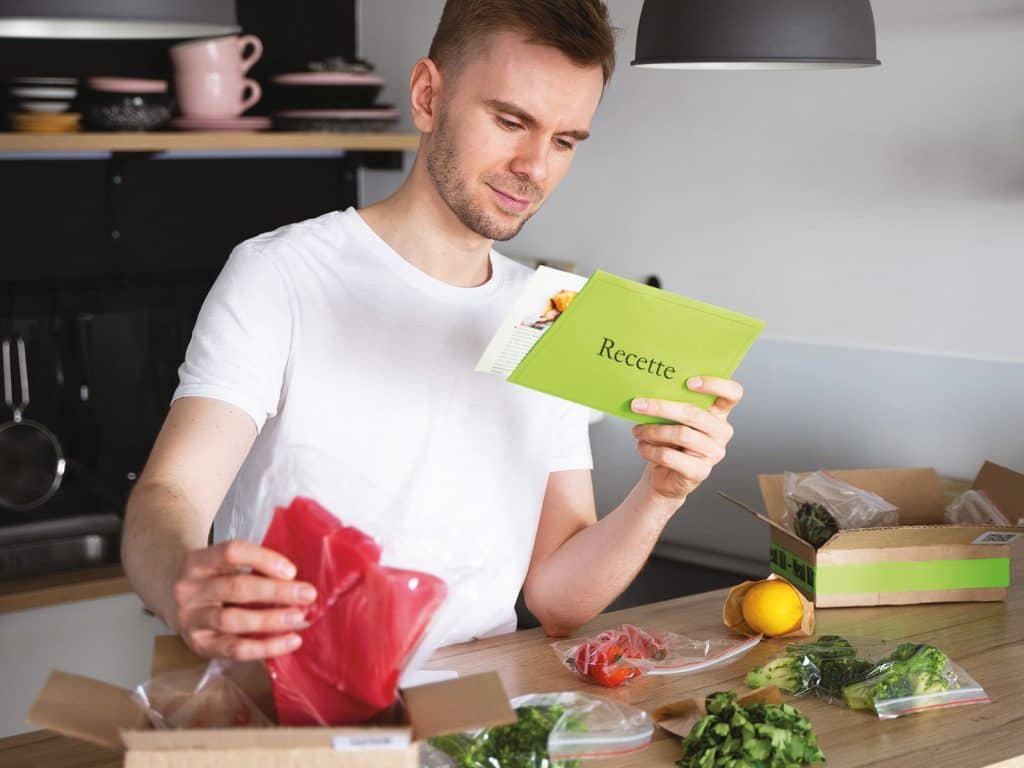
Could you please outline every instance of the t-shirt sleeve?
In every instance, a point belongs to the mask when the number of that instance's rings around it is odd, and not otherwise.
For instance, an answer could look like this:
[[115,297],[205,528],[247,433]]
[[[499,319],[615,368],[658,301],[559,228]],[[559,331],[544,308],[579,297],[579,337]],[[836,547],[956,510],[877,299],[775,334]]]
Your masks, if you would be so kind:
[[260,432],[267,419],[276,415],[281,400],[285,371],[289,354],[293,321],[288,289],[284,275],[270,254],[256,245],[244,243],[234,249],[202,305],[183,363],[179,369],[179,384],[171,401],[186,397],[208,397],[232,404],[248,413]]
[[562,410],[553,434],[558,438],[553,441],[549,472],[579,469],[593,469],[593,464],[589,438],[589,425],[590,409],[574,403],[567,403]]

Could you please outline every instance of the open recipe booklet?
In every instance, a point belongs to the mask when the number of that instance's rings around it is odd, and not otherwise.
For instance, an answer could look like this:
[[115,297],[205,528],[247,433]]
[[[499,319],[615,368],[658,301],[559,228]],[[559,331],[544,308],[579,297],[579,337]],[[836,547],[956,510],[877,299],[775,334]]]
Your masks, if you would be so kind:
[[630,402],[637,397],[688,402],[707,408],[715,398],[688,390],[686,381],[697,375],[730,378],[762,330],[763,321],[599,271],[588,278],[541,265],[481,356],[475,371],[500,375],[512,382],[636,422],[661,422],[665,420],[632,412]]

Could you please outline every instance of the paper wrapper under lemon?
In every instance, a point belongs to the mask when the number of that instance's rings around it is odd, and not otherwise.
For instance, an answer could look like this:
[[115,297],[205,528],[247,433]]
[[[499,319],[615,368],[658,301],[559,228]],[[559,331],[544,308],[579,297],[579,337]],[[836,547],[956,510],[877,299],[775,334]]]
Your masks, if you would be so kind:
[[730,590],[723,608],[723,621],[726,627],[735,632],[748,636],[753,636],[759,633],[751,628],[744,619],[742,611],[742,603],[746,595],[753,586],[768,581],[780,581],[790,585],[796,593],[803,608],[803,616],[800,625],[797,629],[777,637],[808,637],[813,635],[815,623],[813,604],[805,598],[802,593],[785,579],[774,574],[766,579],[743,582]]

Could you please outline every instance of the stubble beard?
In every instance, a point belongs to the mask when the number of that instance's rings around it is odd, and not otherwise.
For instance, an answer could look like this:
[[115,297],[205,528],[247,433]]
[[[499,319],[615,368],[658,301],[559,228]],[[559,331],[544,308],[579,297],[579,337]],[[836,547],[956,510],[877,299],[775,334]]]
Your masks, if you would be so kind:
[[503,242],[514,238],[536,211],[530,212],[516,222],[506,224],[496,220],[475,203],[468,189],[468,184],[461,173],[460,160],[458,150],[452,138],[444,111],[441,111],[434,131],[432,145],[426,157],[426,168],[441,198],[464,226],[475,233],[490,240]]

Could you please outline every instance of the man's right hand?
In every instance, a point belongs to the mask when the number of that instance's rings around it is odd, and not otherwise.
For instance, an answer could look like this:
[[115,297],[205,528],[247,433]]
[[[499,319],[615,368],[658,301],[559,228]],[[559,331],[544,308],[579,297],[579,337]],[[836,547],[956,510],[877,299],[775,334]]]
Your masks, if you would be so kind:
[[193,651],[203,658],[217,657],[238,660],[262,659],[291,653],[302,644],[297,632],[305,628],[305,609],[316,600],[316,589],[308,583],[295,581],[296,568],[288,559],[273,551],[250,542],[234,540],[189,552],[173,588],[175,628]]

